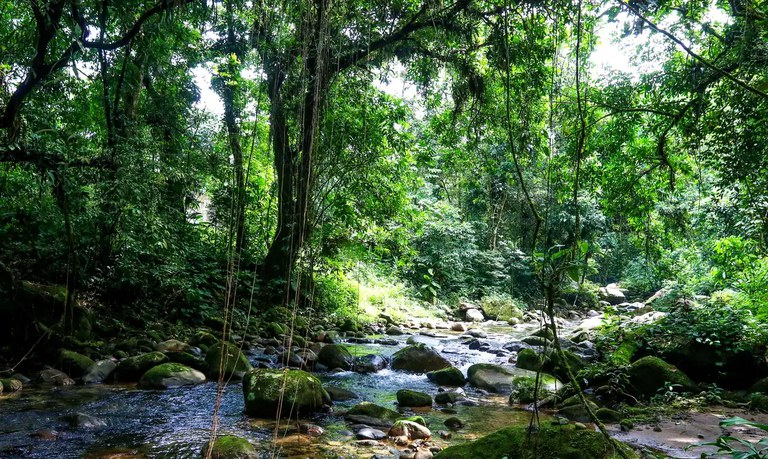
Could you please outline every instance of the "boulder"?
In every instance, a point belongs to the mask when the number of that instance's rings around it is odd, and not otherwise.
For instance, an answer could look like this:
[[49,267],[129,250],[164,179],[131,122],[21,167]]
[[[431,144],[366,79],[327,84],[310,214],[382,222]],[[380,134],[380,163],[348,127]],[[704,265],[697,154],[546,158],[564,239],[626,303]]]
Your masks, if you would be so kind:
[[415,422],[407,420],[398,420],[393,425],[388,432],[388,436],[393,437],[405,437],[409,440],[427,439],[431,437],[431,432],[427,427]]
[[81,378],[81,381],[85,384],[98,384],[102,383],[108,379],[117,366],[112,360],[106,359],[94,363],[85,373]]
[[459,332],[463,332],[467,329],[465,325],[461,323],[457,322],[451,325],[450,329],[453,331]]
[[375,373],[387,367],[387,361],[383,357],[373,354],[367,354],[367,355],[356,357],[354,360],[354,371],[361,373]]
[[20,391],[23,387],[23,383],[19,380],[14,378],[5,378],[0,380],[0,393],[4,392],[8,393]]
[[155,350],[161,352],[165,353],[170,352],[189,352],[192,347],[188,344],[175,339],[168,339],[170,340],[163,341],[159,343],[154,346]]
[[431,381],[442,386],[448,386],[461,387],[466,383],[464,375],[459,369],[453,366],[449,366],[438,370],[428,372],[426,376]]
[[456,417],[449,417],[444,421],[444,425],[450,429],[453,430],[457,430],[464,427],[464,425],[465,425],[463,421]]
[[389,335],[396,336],[405,334],[405,332],[399,327],[392,325],[386,330],[386,334]]
[[381,427],[390,427],[402,416],[397,412],[369,402],[362,402],[349,409],[345,415],[345,419],[350,422],[358,423]]
[[617,445],[628,458],[639,459],[640,455],[627,445],[606,439],[601,433],[587,430],[578,430],[571,426],[542,426],[538,432],[529,435],[527,424],[502,429],[471,442],[446,448],[434,456],[435,459],[497,459],[505,456],[516,459],[556,458],[561,459],[613,459],[619,457],[615,450]]
[[70,425],[70,427],[77,429],[90,430],[95,430],[107,427],[108,425],[105,420],[85,413],[77,412],[62,417],[62,419]]
[[179,363],[169,362],[154,367],[147,371],[140,379],[138,383],[138,387],[144,389],[164,389],[190,385],[194,385],[202,383],[206,381],[205,375],[199,371]]
[[398,351],[392,356],[391,365],[391,369],[419,373],[424,373],[437,370],[451,366],[450,362],[443,357],[434,349],[422,343],[418,343],[407,347]]
[[125,358],[120,361],[112,374],[115,380],[129,382],[136,381],[151,368],[169,361],[168,357],[164,354],[160,352],[155,351]]
[[419,407],[432,406],[432,397],[428,394],[407,389],[400,389],[396,394],[398,405],[402,407]]
[[485,321],[485,317],[482,311],[483,310],[471,308],[464,311],[465,320],[469,322],[481,322]]
[[68,374],[76,378],[81,376],[95,363],[91,358],[79,353],[65,349],[61,349],[59,355],[59,368]]
[[345,346],[338,344],[330,344],[323,347],[318,354],[318,362],[324,365],[330,369],[340,368],[343,370],[351,370],[354,365],[354,359]]
[[204,373],[208,373],[210,369],[208,363],[202,358],[187,352],[169,351],[165,353],[168,357],[170,361],[182,364],[195,369]]
[[297,413],[306,414],[320,409],[326,402],[330,402],[330,397],[316,377],[304,371],[292,369],[286,370],[279,370],[258,368],[250,370],[243,378],[243,390],[246,414],[253,416],[268,418],[273,418],[280,412],[281,417],[289,417]]
[[212,445],[208,443],[204,446],[201,453],[203,457],[211,457],[219,459],[257,459],[259,456],[257,448],[243,438],[231,435],[224,435],[216,438]]
[[66,374],[58,370],[51,368],[47,368],[40,372],[39,377],[40,381],[46,384],[52,384],[58,386],[65,386],[74,385],[75,381]]
[[324,388],[329,395],[332,401],[346,401],[356,399],[360,397],[353,392],[345,389],[333,386],[324,386]]
[[383,439],[387,437],[387,433],[380,430],[369,427],[365,427],[356,432],[355,438],[359,440],[379,440]]
[[643,397],[648,398],[656,394],[668,384],[672,384],[674,390],[682,392],[698,392],[699,388],[686,374],[679,370],[674,366],[656,357],[651,356],[647,356],[633,362],[629,370],[629,381],[634,393]]
[[252,369],[252,366],[244,354],[240,351],[239,347],[229,342],[220,342],[210,348],[205,360],[209,367],[208,375],[213,378],[218,378],[219,372],[223,373],[225,378],[233,378],[238,379],[242,378],[245,373]]
[[598,291],[598,293],[600,300],[605,301],[613,305],[617,305],[622,303],[626,301],[625,293],[621,291],[616,284],[610,284],[605,287],[601,287]]
[[539,353],[532,349],[524,348],[519,351],[517,357],[516,366],[522,369],[534,371],[538,371],[542,368],[543,362],[543,358]]
[[471,385],[481,389],[496,393],[510,393],[515,387],[514,379],[515,375],[509,370],[501,366],[487,363],[480,363],[470,366],[467,372],[467,379]]
[[445,404],[452,403],[454,404],[459,401],[465,399],[465,395],[463,391],[445,391],[439,392],[435,395],[435,402],[439,404]]

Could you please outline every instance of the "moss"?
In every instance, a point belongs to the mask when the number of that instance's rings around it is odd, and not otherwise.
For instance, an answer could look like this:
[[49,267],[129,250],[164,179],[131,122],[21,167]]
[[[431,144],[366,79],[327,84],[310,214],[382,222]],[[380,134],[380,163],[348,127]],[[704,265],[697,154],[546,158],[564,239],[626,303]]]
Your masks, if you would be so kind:
[[254,369],[246,374],[243,380],[243,392],[246,413],[253,416],[273,418],[279,413],[283,416],[289,416],[296,413],[309,413],[322,407],[330,398],[318,379],[314,376],[301,370],[292,370]]
[[516,365],[519,368],[534,371],[540,370],[543,364],[543,358],[537,352],[532,349],[525,348],[519,351],[517,358]]
[[203,374],[191,368],[179,363],[169,362],[154,367],[147,371],[140,379],[138,384],[140,388],[149,389],[161,389],[201,383],[206,380]]
[[207,353],[205,361],[209,367],[209,376],[213,377],[217,377],[221,371],[225,378],[241,378],[248,371],[252,369],[252,366],[246,357],[235,344],[227,342],[221,342],[216,345],[211,347]]
[[15,392],[21,390],[23,387],[23,383],[17,379],[9,378],[4,379],[0,379],[0,392]]
[[632,339],[626,339],[620,343],[616,349],[611,356],[612,362],[617,365],[629,365],[632,361],[632,359],[637,352],[639,347],[636,341]]
[[442,369],[451,366],[450,362],[443,357],[434,349],[422,343],[419,343],[405,347],[393,354],[391,364],[392,369],[418,373],[423,373]]
[[364,416],[372,418],[381,419],[393,422],[401,418],[401,415],[397,412],[369,402],[363,402],[354,406],[348,410],[347,415],[358,416]]
[[[503,429],[469,443],[461,445],[449,447],[433,457],[437,459],[497,459],[505,456],[510,459],[538,459],[542,458],[553,459],[607,459],[620,457],[616,451],[615,443],[607,441],[600,433],[582,430],[576,430],[571,426],[543,426],[538,433],[528,435],[527,426],[516,426]],[[624,444],[617,444],[630,458],[640,458],[637,453]]]
[[60,352],[60,362],[62,370],[71,375],[76,377],[85,373],[95,362],[87,356],[70,350],[62,349]]
[[421,416],[409,416],[411,417],[401,418],[399,419],[395,422],[403,420],[413,422],[421,425],[425,427],[429,427],[429,426],[426,420]]
[[656,357],[648,356],[635,361],[631,366],[629,371],[630,383],[637,394],[646,397],[650,397],[654,395],[667,384],[672,384],[675,389],[682,392],[697,392],[699,389],[695,383],[684,373],[672,365]]
[[151,368],[169,361],[168,357],[164,354],[160,352],[155,351],[123,359],[119,362],[114,374],[115,379],[121,381],[136,381]]
[[[258,457],[257,449],[253,445],[243,438],[231,435],[219,436],[214,442],[211,453],[211,457],[222,459],[249,459]],[[208,457],[209,444],[206,444],[203,448],[201,453],[203,457]]]
[[427,373],[427,378],[431,381],[439,385],[459,387],[464,386],[466,382],[463,373],[457,367],[452,366]]
[[608,423],[617,423],[624,419],[624,416],[620,412],[607,408],[599,408],[595,413],[596,416],[600,421]]
[[397,399],[399,406],[406,407],[417,407],[432,406],[432,397],[428,394],[407,389],[402,389],[397,391]]

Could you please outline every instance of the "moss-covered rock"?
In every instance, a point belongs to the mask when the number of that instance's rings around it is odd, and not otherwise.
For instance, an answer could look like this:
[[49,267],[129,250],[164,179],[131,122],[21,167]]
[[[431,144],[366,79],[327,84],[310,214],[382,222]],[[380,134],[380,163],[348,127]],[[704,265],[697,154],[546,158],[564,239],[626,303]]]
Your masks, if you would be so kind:
[[610,359],[614,364],[622,366],[630,364],[634,356],[637,352],[639,348],[637,341],[633,339],[626,339],[617,346],[615,351],[611,354]]
[[208,363],[202,358],[187,352],[180,352],[173,351],[164,353],[168,356],[170,361],[182,364],[195,369],[204,373],[208,373],[210,369]]
[[165,341],[159,342],[154,346],[155,350],[165,353],[172,352],[188,352],[191,350],[191,346],[184,342],[180,341],[176,339],[170,339]]
[[17,379],[13,378],[5,378],[0,380],[0,392],[5,392],[7,393],[20,391],[23,387],[23,383]]
[[66,349],[61,349],[59,353],[59,361],[60,369],[75,378],[82,376],[95,362],[90,358],[82,354]]
[[383,426],[390,427],[396,421],[402,417],[399,412],[368,402],[363,402],[354,406],[347,411],[345,418],[350,422],[366,424],[374,426]]
[[80,379],[85,384],[97,384],[102,383],[108,379],[117,366],[114,362],[108,359],[103,359],[93,364]]
[[288,417],[298,413],[305,414],[318,410],[326,403],[330,403],[330,398],[318,379],[314,376],[301,370],[285,370],[263,369],[252,369],[243,377],[243,392],[245,404],[245,411],[248,415],[267,418],[274,418],[280,412],[281,417]]
[[543,357],[539,353],[532,349],[526,348],[519,351],[517,357],[516,366],[519,368],[533,371],[537,371],[541,369],[543,364]]
[[664,388],[666,384],[671,384],[676,391],[683,392],[698,392],[699,388],[687,375],[672,365],[656,357],[648,356],[633,362],[629,370],[629,381],[634,393],[647,398],[657,394],[660,389]]
[[240,351],[239,347],[229,342],[221,342],[209,348],[205,361],[209,367],[208,375],[211,377],[218,377],[219,373],[223,373],[225,378],[234,378],[238,379],[242,378],[245,373],[252,369],[252,366],[244,354]]
[[428,394],[422,392],[405,389],[400,389],[396,394],[398,405],[402,407],[419,407],[432,406],[432,397]]
[[172,362],[168,362],[154,367],[147,371],[139,380],[138,387],[145,389],[163,389],[203,383],[206,379],[204,374],[194,369],[178,363]]
[[624,417],[620,412],[607,408],[599,408],[595,413],[596,417],[601,421],[607,423],[617,423],[623,421]]
[[[561,358],[561,354],[557,352],[551,352],[544,361],[542,369],[545,372],[555,376],[559,379],[565,381],[569,379],[567,374],[566,367]],[[562,350],[562,354],[564,358],[574,375],[583,369],[586,365],[585,361],[575,353],[567,350]]]
[[397,420],[390,429],[388,433],[388,437],[405,437],[409,440],[427,439],[431,437],[431,431],[425,426],[416,422],[402,419],[404,420]]
[[759,380],[750,387],[749,392],[753,393],[757,392],[764,393],[768,394],[768,377]]
[[443,357],[434,349],[422,343],[418,343],[407,347],[396,352],[392,357],[391,368],[395,370],[399,370],[417,373],[425,373],[430,371],[434,371],[451,366],[450,362]]
[[635,459],[639,458],[638,454],[626,445],[608,440],[599,433],[586,430],[577,430],[570,426],[542,426],[540,431],[529,436],[526,426],[516,426],[503,429],[466,444],[448,447],[433,457],[437,459],[498,459],[504,457],[511,459],[611,459],[620,457],[615,448],[621,448],[628,457]]
[[[579,401],[574,401],[576,402],[567,404],[558,410],[558,413],[564,416],[571,421],[582,422],[592,422],[586,407]],[[594,402],[587,400],[587,404],[593,413],[599,408]]]
[[344,345],[336,344],[330,344],[323,347],[318,354],[318,362],[331,369],[340,368],[344,370],[351,370],[354,365],[354,358]]
[[509,370],[501,366],[487,363],[479,363],[469,367],[467,371],[467,379],[470,384],[478,388],[497,393],[510,393],[515,387],[514,379],[516,375]]
[[190,340],[190,344],[194,346],[209,348],[219,343],[220,339],[213,334],[207,330],[198,330],[193,336]]
[[140,377],[150,369],[158,365],[165,363],[169,361],[168,357],[164,354],[160,352],[155,351],[125,358],[119,362],[113,374],[114,379],[118,381],[138,381]]
[[459,369],[453,366],[451,366],[438,370],[428,372],[426,376],[431,381],[439,385],[459,387],[464,386],[466,382],[464,375]]
[[[212,446],[209,443],[204,446],[201,453],[203,457],[211,457],[221,459],[256,459],[259,457],[257,448],[243,438],[231,435],[224,435],[216,438]],[[212,449],[209,453],[209,448]]]

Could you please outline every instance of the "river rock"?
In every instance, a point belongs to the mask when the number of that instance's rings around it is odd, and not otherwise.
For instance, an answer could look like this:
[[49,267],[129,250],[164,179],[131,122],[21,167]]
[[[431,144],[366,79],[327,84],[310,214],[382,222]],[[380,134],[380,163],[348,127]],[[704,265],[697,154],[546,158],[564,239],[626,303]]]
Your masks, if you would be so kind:
[[373,354],[367,354],[367,355],[356,357],[354,360],[354,371],[361,373],[375,373],[387,367],[387,361],[383,357]]
[[449,367],[451,364],[434,349],[422,343],[417,344],[406,347],[398,351],[392,356],[391,365],[391,369],[419,373],[423,373]]
[[100,384],[108,379],[117,366],[112,360],[106,359],[94,363],[81,378],[81,381],[85,384]]
[[600,300],[606,301],[612,305],[617,305],[626,301],[626,297],[623,291],[619,289],[616,284],[610,284],[605,287],[599,288],[598,293]]
[[91,358],[79,353],[65,349],[61,349],[59,353],[59,368],[68,374],[76,378],[81,376],[95,363]]
[[165,354],[155,351],[125,358],[121,360],[112,374],[115,380],[120,381],[136,381],[151,368],[169,361],[169,359]]
[[22,390],[24,384],[20,380],[13,378],[5,378],[0,380],[0,393],[4,392],[8,393],[15,392]]
[[40,372],[39,377],[40,381],[47,384],[53,384],[57,386],[67,386],[74,385],[75,381],[66,374],[58,370],[51,368],[47,368]]
[[468,309],[464,311],[465,320],[469,322],[481,322],[485,321],[485,317],[481,309]]
[[207,362],[202,358],[189,352],[169,351],[165,353],[168,357],[170,361],[182,364],[195,369],[204,373],[209,373],[210,368]]
[[246,414],[253,416],[268,418],[274,418],[278,412],[284,417],[289,417],[297,413],[306,414],[320,409],[326,402],[330,403],[330,397],[316,377],[302,370],[279,370],[258,368],[249,371],[243,378],[243,390]]
[[400,389],[396,394],[398,405],[402,407],[421,407],[432,406],[432,397],[428,394],[425,393],[407,389]]
[[405,334],[405,333],[400,327],[392,325],[386,330],[386,334],[388,335],[397,336]]
[[399,413],[393,410],[379,406],[369,402],[363,402],[349,409],[345,415],[345,419],[350,422],[365,424],[372,426],[383,427],[391,427],[395,421],[401,417]]
[[519,351],[517,357],[516,366],[522,369],[534,371],[538,371],[542,368],[543,362],[543,358],[539,353],[532,349],[524,348]]
[[464,422],[460,419],[456,417],[449,417],[444,421],[444,425],[450,429],[453,430],[457,430],[464,427]]
[[393,425],[388,432],[388,436],[393,437],[407,437],[409,440],[426,439],[431,437],[431,431],[426,427],[413,421],[405,420],[398,420]]
[[479,338],[483,339],[488,337],[486,336],[488,336],[486,332],[480,329],[471,329],[466,331],[466,334],[470,336],[475,338]]
[[387,433],[380,430],[369,427],[366,427],[356,432],[355,438],[359,440],[379,440],[383,439],[387,437]]
[[463,372],[454,366],[450,366],[437,370],[428,372],[426,376],[431,381],[442,386],[452,386],[461,387],[466,383]]
[[658,391],[670,383],[674,385],[676,390],[683,392],[691,392],[695,393],[699,392],[698,386],[684,373],[672,365],[656,357],[651,356],[647,356],[637,360],[631,364],[629,371],[629,381],[634,393],[644,397],[650,397],[658,393]]
[[211,457],[219,459],[257,459],[259,456],[257,448],[244,438],[231,435],[218,436],[212,446],[207,442],[202,449],[202,457]]
[[64,416],[62,419],[68,423],[72,428],[88,430],[94,430],[104,428],[109,424],[104,420],[81,412],[77,412],[72,414]]
[[346,401],[356,399],[360,397],[357,394],[351,391],[341,388],[333,386],[324,386],[324,388],[329,395],[332,401]]
[[435,402],[439,404],[446,404],[450,403],[455,404],[459,401],[465,399],[465,393],[460,389],[458,390],[450,390],[439,392],[435,395]]
[[219,373],[223,373],[224,378],[241,379],[246,372],[252,369],[252,365],[244,354],[240,351],[239,347],[229,342],[220,342],[210,348],[206,356],[205,362],[209,365],[208,375],[212,378],[218,378]]
[[330,344],[323,347],[318,354],[318,362],[324,365],[330,369],[340,368],[343,370],[351,370],[354,365],[354,359],[345,346],[338,344]]
[[515,375],[509,370],[498,365],[483,363],[471,365],[467,372],[467,378],[470,384],[478,388],[497,393],[510,393],[515,387],[514,379]]
[[453,331],[460,332],[465,332],[467,328],[466,327],[464,324],[457,322],[452,324],[450,329]]
[[138,387],[144,389],[164,389],[190,385],[200,384],[206,381],[206,377],[202,372],[178,363],[168,362],[154,367],[146,372],[141,378],[138,383]]

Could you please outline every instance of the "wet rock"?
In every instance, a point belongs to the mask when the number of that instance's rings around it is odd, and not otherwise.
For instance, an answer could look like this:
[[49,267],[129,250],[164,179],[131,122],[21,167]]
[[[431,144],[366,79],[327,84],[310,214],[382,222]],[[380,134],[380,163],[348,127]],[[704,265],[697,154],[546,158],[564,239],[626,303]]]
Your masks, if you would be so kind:
[[391,367],[395,370],[400,370],[418,373],[423,373],[449,367],[451,364],[434,349],[421,343],[405,347],[397,352],[392,356]]
[[4,392],[9,393],[16,392],[22,390],[24,384],[20,380],[13,378],[5,378],[0,380],[0,392]]
[[466,330],[466,334],[475,338],[487,338],[487,335],[488,336],[486,332],[480,329],[471,329],[467,331]]
[[66,374],[58,370],[51,368],[47,368],[40,372],[39,377],[40,381],[46,384],[52,384],[58,386],[67,386],[74,385],[75,381]]
[[520,350],[517,355],[516,366],[519,368],[533,371],[537,371],[541,369],[543,364],[543,359],[541,355],[537,352],[532,349],[526,348]]
[[220,342],[209,349],[205,361],[209,367],[208,375],[212,378],[218,378],[219,374],[223,372],[224,378],[240,379],[247,372],[253,368],[246,356],[241,352],[239,347],[229,342]]
[[108,425],[106,421],[102,419],[81,412],[77,412],[63,417],[62,419],[70,425],[70,427],[77,429],[94,430],[104,428]]
[[431,381],[442,386],[454,386],[458,387],[462,386],[466,383],[463,372],[454,366],[450,366],[437,370],[428,372],[426,376]]
[[430,459],[434,457],[434,456],[431,450],[427,448],[419,448],[416,452],[413,459]]
[[617,423],[623,420],[624,416],[620,412],[607,408],[600,408],[594,412],[596,416],[600,421],[607,423]]
[[358,395],[351,391],[341,388],[333,386],[324,386],[332,401],[346,401],[355,399],[360,397]]
[[79,353],[65,349],[61,349],[59,353],[59,368],[76,378],[81,376],[95,363],[91,358]]
[[112,360],[105,359],[94,363],[86,372],[82,377],[81,380],[84,384],[100,384],[108,379],[117,366]]
[[431,431],[426,427],[413,421],[403,420],[398,420],[393,425],[388,432],[388,436],[394,437],[398,437],[402,436],[406,437],[410,440],[426,439],[431,437]]
[[257,448],[244,438],[231,435],[224,435],[216,438],[212,445],[207,444],[202,448],[202,457],[211,457],[219,459],[257,459],[259,456]]
[[[562,415],[571,421],[580,422],[591,422],[591,419],[585,406],[577,400],[576,402],[563,407],[558,410],[558,414]],[[594,413],[599,407],[594,402],[587,400],[587,403]]]
[[463,428],[465,424],[462,420],[456,417],[449,417],[444,421],[444,425],[450,429],[453,430],[457,430]]
[[210,332],[206,330],[198,330],[189,341],[192,346],[198,346],[203,347],[207,349],[216,344],[220,341],[215,335]]
[[452,437],[452,433],[444,430],[440,430],[439,432],[438,430],[438,434],[442,440],[450,440]]
[[386,433],[380,430],[368,427],[367,427],[360,430],[355,434],[355,438],[359,440],[379,440],[383,439],[387,437]]
[[397,412],[368,402],[363,402],[354,406],[347,411],[345,418],[347,421],[365,424],[372,426],[383,427],[391,427],[395,421],[402,416]]
[[356,357],[354,360],[354,371],[361,373],[375,373],[387,367],[387,361],[383,357],[373,354],[367,354],[367,355]]
[[394,326],[390,326],[386,331],[387,336],[388,335],[397,336],[405,334],[405,332],[399,327],[392,325]]
[[342,345],[336,344],[330,344],[323,347],[318,354],[318,362],[332,369],[336,368],[340,368],[343,370],[351,370],[354,365],[354,358],[347,349],[347,348]]
[[515,387],[514,381],[515,375],[511,371],[501,366],[491,364],[481,363],[470,366],[467,372],[467,380],[474,386],[491,392],[500,393],[510,393]]
[[435,402],[439,404],[446,404],[450,403],[454,404],[461,400],[465,399],[465,395],[463,392],[447,391],[436,393],[435,398]]
[[522,339],[521,338],[521,342],[527,344],[531,346],[537,346],[542,347],[549,344],[549,342],[546,338],[538,336],[529,336]]
[[402,407],[421,407],[432,406],[432,397],[428,394],[407,389],[400,389],[396,394],[398,405]]
[[465,320],[469,322],[481,322],[485,321],[485,317],[481,309],[468,309],[464,311]]
[[14,379],[18,380],[22,382],[22,384],[28,384],[32,382],[32,380],[24,375],[19,373],[15,373],[11,375],[11,378]]
[[138,387],[144,389],[165,389],[184,386],[200,384],[206,381],[206,377],[202,372],[178,363],[168,362],[154,367],[146,372],[141,378],[138,383]]
[[399,344],[398,340],[387,338],[376,339],[375,342],[376,344],[390,346],[395,346]]
[[629,381],[634,393],[644,397],[650,397],[654,395],[667,384],[671,383],[678,390],[682,392],[698,392],[699,388],[686,374],[679,370],[674,366],[656,357],[651,356],[647,356],[633,362],[629,370]]
[[208,373],[210,369],[208,363],[204,359],[189,352],[169,351],[165,353],[168,357],[170,361],[182,364],[195,369],[204,373]]
[[59,435],[57,431],[51,429],[43,428],[36,431],[30,435],[33,438],[46,441],[52,441],[57,440]]
[[466,327],[464,324],[456,322],[452,324],[450,329],[453,331],[460,332],[462,332],[466,331]]
[[598,295],[601,301],[606,301],[612,305],[617,305],[626,301],[626,297],[623,291],[619,289],[616,284],[610,284],[605,287],[601,287],[598,291]]
[[170,352],[188,352],[193,348],[188,344],[175,339],[168,339],[170,340],[163,341],[159,343],[154,346],[155,350],[161,352],[165,353]]
[[301,370],[294,370],[252,369],[243,377],[243,390],[246,414],[259,417],[274,418],[280,410],[281,416],[289,416],[297,413],[306,414],[320,409],[326,402],[330,402],[330,397],[316,377]]
[[112,374],[115,380],[120,381],[137,381],[147,371],[153,367],[168,362],[169,358],[164,354],[160,352],[155,351],[126,358],[120,361]]

